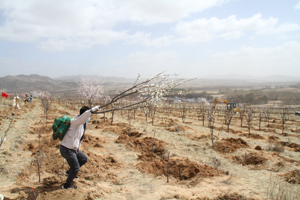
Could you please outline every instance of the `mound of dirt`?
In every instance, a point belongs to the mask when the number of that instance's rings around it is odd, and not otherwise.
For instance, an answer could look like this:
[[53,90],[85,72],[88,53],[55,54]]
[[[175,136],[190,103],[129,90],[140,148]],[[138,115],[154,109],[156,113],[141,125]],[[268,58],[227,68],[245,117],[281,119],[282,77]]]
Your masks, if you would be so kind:
[[58,184],[61,182],[61,178],[56,176],[52,176],[50,177],[44,178],[43,180],[43,184],[48,186]]
[[109,142],[105,140],[105,139],[97,137],[92,136],[88,134],[85,134],[85,136],[83,140],[83,146],[87,146],[84,144],[88,144],[86,145],[94,147],[99,147],[103,148],[102,144],[104,143],[108,143]]
[[135,130],[134,129],[134,128],[128,124],[124,123],[117,123],[113,125],[110,125],[110,123],[107,123],[107,122],[100,125],[96,125],[95,129],[102,129],[103,132],[112,132],[118,134],[126,134],[130,136],[131,137],[139,137],[143,134],[139,132]]
[[[158,176],[163,175],[167,175],[167,161],[165,155],[166,152],[165,147],[167,143],[151,137],[139,138],[130,137],[126,134],[122,134],[115,142],[125,144],[127,148],[132,148],[141,153],[138,158],[139,162],[133,165],[140,171]],[[223,172],[215,169],[206,165],[201,165],[187,159],[171,158],[169,162],[169,174],[179,180],[187,180],[192,178],[196,176],[204,178],[209,177],[216,176],[222,174]]]
[[[201,165],[192,161],[188,159],[176,158],[171,158],[169,161],[169,175],[179,180],[188,180],[194,177],[201,178],[206,178],[210,177],[217,176],[224,174],[223,172],[207,165]],[[163,159],[158,157],[152,153],[146,153],[148,154],[143,154],[139,156],[138,160],[144,161],[137,164],[136,168],[143,172],[144,172],[158,176],[163,175],[167,176],[168,163],[167,159]]]
[[115,125],[107,127],[97,126],[94,128],[98,129],[102,129],[103,132],[110,132],[118,134],[122,134],[126,132],[125,130],[117,126],[113,126]]
[[281,141],[277,143],[281,144],[282,146],[286,146],[290,148],[293,148],[295,152],[300,152],[300,145],[295,143],[290,143]]
[[[258,134],[254,133],[252,134],[251,135],[250,133],[250,138],[259,139],[266,139],[264,137]],[[243,133],[238,135],[248,137],[249,135],[248,133]]]
[[163,122],[159,123],[159,126],[165,127],[169,127],[177,125],[177,124],[175,120],[171,118],[172,119],[168,119]]
[[256,199],[246,197],[242,195],[235,193],[228,193],[230,194],[226,193],[228,194],[222,194],[216,198],[210,199],[209,198],[207,199],[204,200],[254,200]]
[[300,133],[300,129],[291,129],[291,132]]
[[[199,135],[191,134],[187,134],[186,137],[192,140],[195,140],[208,139],[212,136],[208,135]],[[215,134],[214,137],[216,137]]]
[[277,141],[279,138],[280,137],[274,136],[268,136],[268,140],[273,141]]
[[171,132],[188,131],[193,131],[193,129],[188,126],[178,125],[173,125],[175,126],[168,127],[167,130]]
[[300,170],[295,170],[288,172],[282,175],[283,176],[285,181],[292,184],[300,184]]
[[127,132],[127,135],[131,137],[139,137],[144,133],[141,133],[137,131],[130,131],[132,132]]
[[229,129],[230,132],[234,134],[241,134],[243,132],[240,130]]
[[259,165],[264,163],[267,159],[263,157],[263,156],[256,153],[249,153],[247,154],[235,156],[232,157],[232,159],[243,165]]
[[256,133],[250,135],[252,136],[249,137],[256,139],[266,139],[264,137],[258,134],[254,134]]
[[181,126],[177,125],[170,127],[167,128],[168,131],[173,132],[177,132],[181,131],[181,127],[180,129]]
[[300,145],[299,144],[291,143],[287,145],[288,147],[293,148],[294,148],[295,153],[296,152],[300,152]]
[[237,149],[242,148],[246,148],[250,147],[248,145],[243,139],[239,138],[225,138],[227,139],[223,139],[215,144],[215,150],[222,153],[231,153],[236,151]]
[[262,150],[261,146],[257,146],[256,145],[255,150]]
[[123,134],[119,136],[119,138],[114,142],[125,144],[126,147],[128,148],[132,148],[140,152],[141,152],[145,153],[152,152],[158,155],[163,155],[164,151],[165,153],[165,148],[164,148],[167,143],[164,142],[155,138],[149,137],[141,138],[131,137],[127,136],[129,135]]

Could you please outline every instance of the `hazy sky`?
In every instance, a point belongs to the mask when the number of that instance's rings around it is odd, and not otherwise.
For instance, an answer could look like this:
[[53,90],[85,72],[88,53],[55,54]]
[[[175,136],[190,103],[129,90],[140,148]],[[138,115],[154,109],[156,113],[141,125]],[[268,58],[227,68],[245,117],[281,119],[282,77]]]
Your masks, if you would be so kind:
[[0,76],[24,74],[37,74],[55,77],[83,74],[88,75],[94,74],[106,76],[136,77],[139,72],[143,76],[154,75],[166,69],[168,73],[177,73],[186,78],[199,77],[204,77],[208,75],[226,75],[231,74],[268,76],[275,75],[300,76],[300,0],[294,0],[83,0],[0,0]]

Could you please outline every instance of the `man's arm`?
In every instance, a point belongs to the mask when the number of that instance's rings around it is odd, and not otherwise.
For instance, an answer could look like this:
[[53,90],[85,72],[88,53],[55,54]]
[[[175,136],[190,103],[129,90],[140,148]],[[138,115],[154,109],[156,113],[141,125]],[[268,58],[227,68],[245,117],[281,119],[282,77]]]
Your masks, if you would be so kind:
[[92,109],[86,111],[77,118],[74,120],[72,122],[73,125],[78,125],[82,124],[87,121],[87,119],[91,116],[93,112],[95,112],[99,110],[99,106],[95,106],[97,107],[93,107]]
[[90,110],[88,110],[82,114],[78,117],[76,119],[72,120],[72,125],[76,125],[74,126],[82,124],[87,121],[87,120],[92,114]]

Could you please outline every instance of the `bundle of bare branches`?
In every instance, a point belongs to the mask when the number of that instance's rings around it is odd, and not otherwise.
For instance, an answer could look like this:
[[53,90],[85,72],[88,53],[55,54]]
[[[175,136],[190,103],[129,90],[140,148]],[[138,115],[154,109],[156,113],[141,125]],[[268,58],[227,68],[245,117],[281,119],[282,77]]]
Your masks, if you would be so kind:
[[[163,96],[168,94],[174,88],[185,83],[195,79],[184,80],[186,79],[175,79],[179,74],[165,74],[165,71],[164,71],[152,77],[151,76],[147,79],[139,83],[141,75],[139,74],[133,86],[118,94],[113,97],[105,104],[100,106],[101,109],[102,110],[96,113],[104,113],[119,110],[134,109],[138,108],[145,107],[150,103],[154,105],[161,100]],[[126,97],[137,95],[140,99],[133,102],[129,102],[128,104],[117,104]]]

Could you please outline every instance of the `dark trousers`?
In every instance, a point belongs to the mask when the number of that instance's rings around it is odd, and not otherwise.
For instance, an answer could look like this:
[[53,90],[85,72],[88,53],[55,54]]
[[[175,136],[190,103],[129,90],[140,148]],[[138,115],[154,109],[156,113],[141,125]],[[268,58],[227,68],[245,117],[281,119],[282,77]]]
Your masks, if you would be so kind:
[[86,155],[82,152],[79,149],[77,152],[74,150],[69,149],[61,145],[60,148],[60,152],[62,156],[66,159],[70,167],[70,168],[67,180],[65,184],[65,186],[70,186],[73,182],[73,180],[76,176],[79,171],[79,168],[84,165],[87,161],[88,159]]

